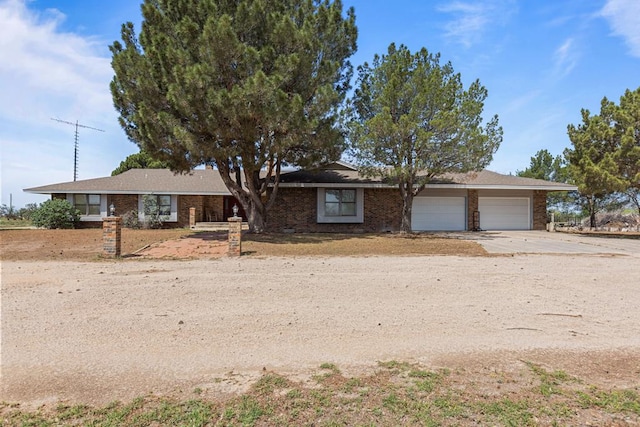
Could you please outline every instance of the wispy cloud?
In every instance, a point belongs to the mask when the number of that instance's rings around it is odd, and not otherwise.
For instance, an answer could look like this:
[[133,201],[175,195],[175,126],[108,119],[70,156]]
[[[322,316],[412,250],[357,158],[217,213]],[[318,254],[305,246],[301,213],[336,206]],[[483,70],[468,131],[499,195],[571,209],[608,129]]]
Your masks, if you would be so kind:
[[554,54],[555,68],[556,74],[562,77],[567,76],[574,68],[578,62],[579,54],[574,38],[568,38],[555,50]]
[[614,35],[621,36],[629,47],[632,56],[640,57],[640,1],[636,0],[607,0],[605,5],[601,11],[601,15],[607,19]]
[[445,37],[468,48],[478,41],[489,26],[499,24],[503,24],[514,11],[515,6],[513,0],[488,0],[483,2],[467,1],[454,1],[444,4],[439,5],[436,9],[440,12],[450,14],[454,17],[445,26]]

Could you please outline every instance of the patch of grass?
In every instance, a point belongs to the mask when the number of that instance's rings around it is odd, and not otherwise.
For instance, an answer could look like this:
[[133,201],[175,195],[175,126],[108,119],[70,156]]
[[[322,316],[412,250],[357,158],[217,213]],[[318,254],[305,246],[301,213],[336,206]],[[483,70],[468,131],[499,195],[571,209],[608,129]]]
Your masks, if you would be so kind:
[[532,405],[526,401],[515,401],[507,399],[500,400],[480,405],[481,413],[488,415],[490,419],[494,419],[500,421],[502,425],[517,427],[534,425],[534,417],[530,410]]
[[526,361],[526,364],[533,373],[539,377],[540,381],[540,392],[545,398],[555,394],[561,394],[560,384],[570,381],[574,381],[576,380],[563,371],[557,371],[549,372],[540,366]]
[[603,391],[593,387],[587,392],[578,392],[577,394],[580,404],[585,408],[597,407],[612,413],[633,413],[640,416],[640,395],[637,391],[631,390],[617,390]]
[[[334,364],[324,364],[319,368],[333,375],[326,381],[308,384],[293,381],[275,373],[269,373],[258,379],[248,391],[235,397],[179,400],[147,396],[123,403],[115,402],[99,409],[83,405],[69,406],[65,405],[31,412],[21,409],[20,405],[0,403],[0,426],[55,426],[64,425],[109,426],[149,426],[160,425],[205,426],[221,425],[230,426],[278,426],[301,425],[336,426],[419,425],[423,426],[464,425],[530,426],[535,425],[581,425],[586,418],[596,420],[619,419],[640,420],[640,397],[636,389],[604,390],[595,387],[585,388],[581,379],[575,378],[560,370],[548,370],[530,363],[517,374],[497,371],[442,370],[432,371],[411,363],[392,361],[381,363],[374,373],[345,379]],[[511,382],[507,391],[484,386],[494,384],[495,374],[524,379],[520,382]],[[531,386],[531,373],[547,387]]]
[[8,219],[4,217],[0,217],[0,229],[8,229],[22,227],[31,227],[33,223],[29,220],[23,219]]

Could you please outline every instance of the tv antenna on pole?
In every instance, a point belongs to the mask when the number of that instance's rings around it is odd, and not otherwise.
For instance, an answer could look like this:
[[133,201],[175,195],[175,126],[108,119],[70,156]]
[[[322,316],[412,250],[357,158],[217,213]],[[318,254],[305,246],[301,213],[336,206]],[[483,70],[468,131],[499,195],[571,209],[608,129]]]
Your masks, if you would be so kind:
[[75,126],[74,152],[74,176],[73,180],[75,181],[77,180],[78,158],[79,133],[78,128],[85,128],[94,130],[102,132],[106,132],[104,130],[80,124],[76,121],[75,123],[54,118],[51,118],[51,120]]

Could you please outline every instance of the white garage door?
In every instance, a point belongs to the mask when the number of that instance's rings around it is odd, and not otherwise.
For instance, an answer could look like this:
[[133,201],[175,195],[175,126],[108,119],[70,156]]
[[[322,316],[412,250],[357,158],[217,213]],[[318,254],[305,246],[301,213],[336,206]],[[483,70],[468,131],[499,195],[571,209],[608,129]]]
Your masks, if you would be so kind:
[[478,203],[480,215],[480,227],[484,230],[528,230],[531,228],[530,223],[530,213],[529,198],[479,197]]
[[458,231],[466,229],[466,205],[464,197],[416,197],[413,202],[412,211],[412,229],[415,231]]

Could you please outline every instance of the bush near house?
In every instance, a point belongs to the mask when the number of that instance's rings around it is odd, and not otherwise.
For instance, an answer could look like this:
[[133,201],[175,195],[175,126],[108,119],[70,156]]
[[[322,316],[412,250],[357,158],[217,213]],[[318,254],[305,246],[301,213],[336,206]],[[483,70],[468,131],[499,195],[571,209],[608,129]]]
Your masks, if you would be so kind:
[[43,202],[38,209],[34,211],[31,217],[32,222],[34,226],[50,229],[64,229],[75,228],[76,224],[80,221],[80,212],[70,203],[66,200],[60,199],[54,199]]

